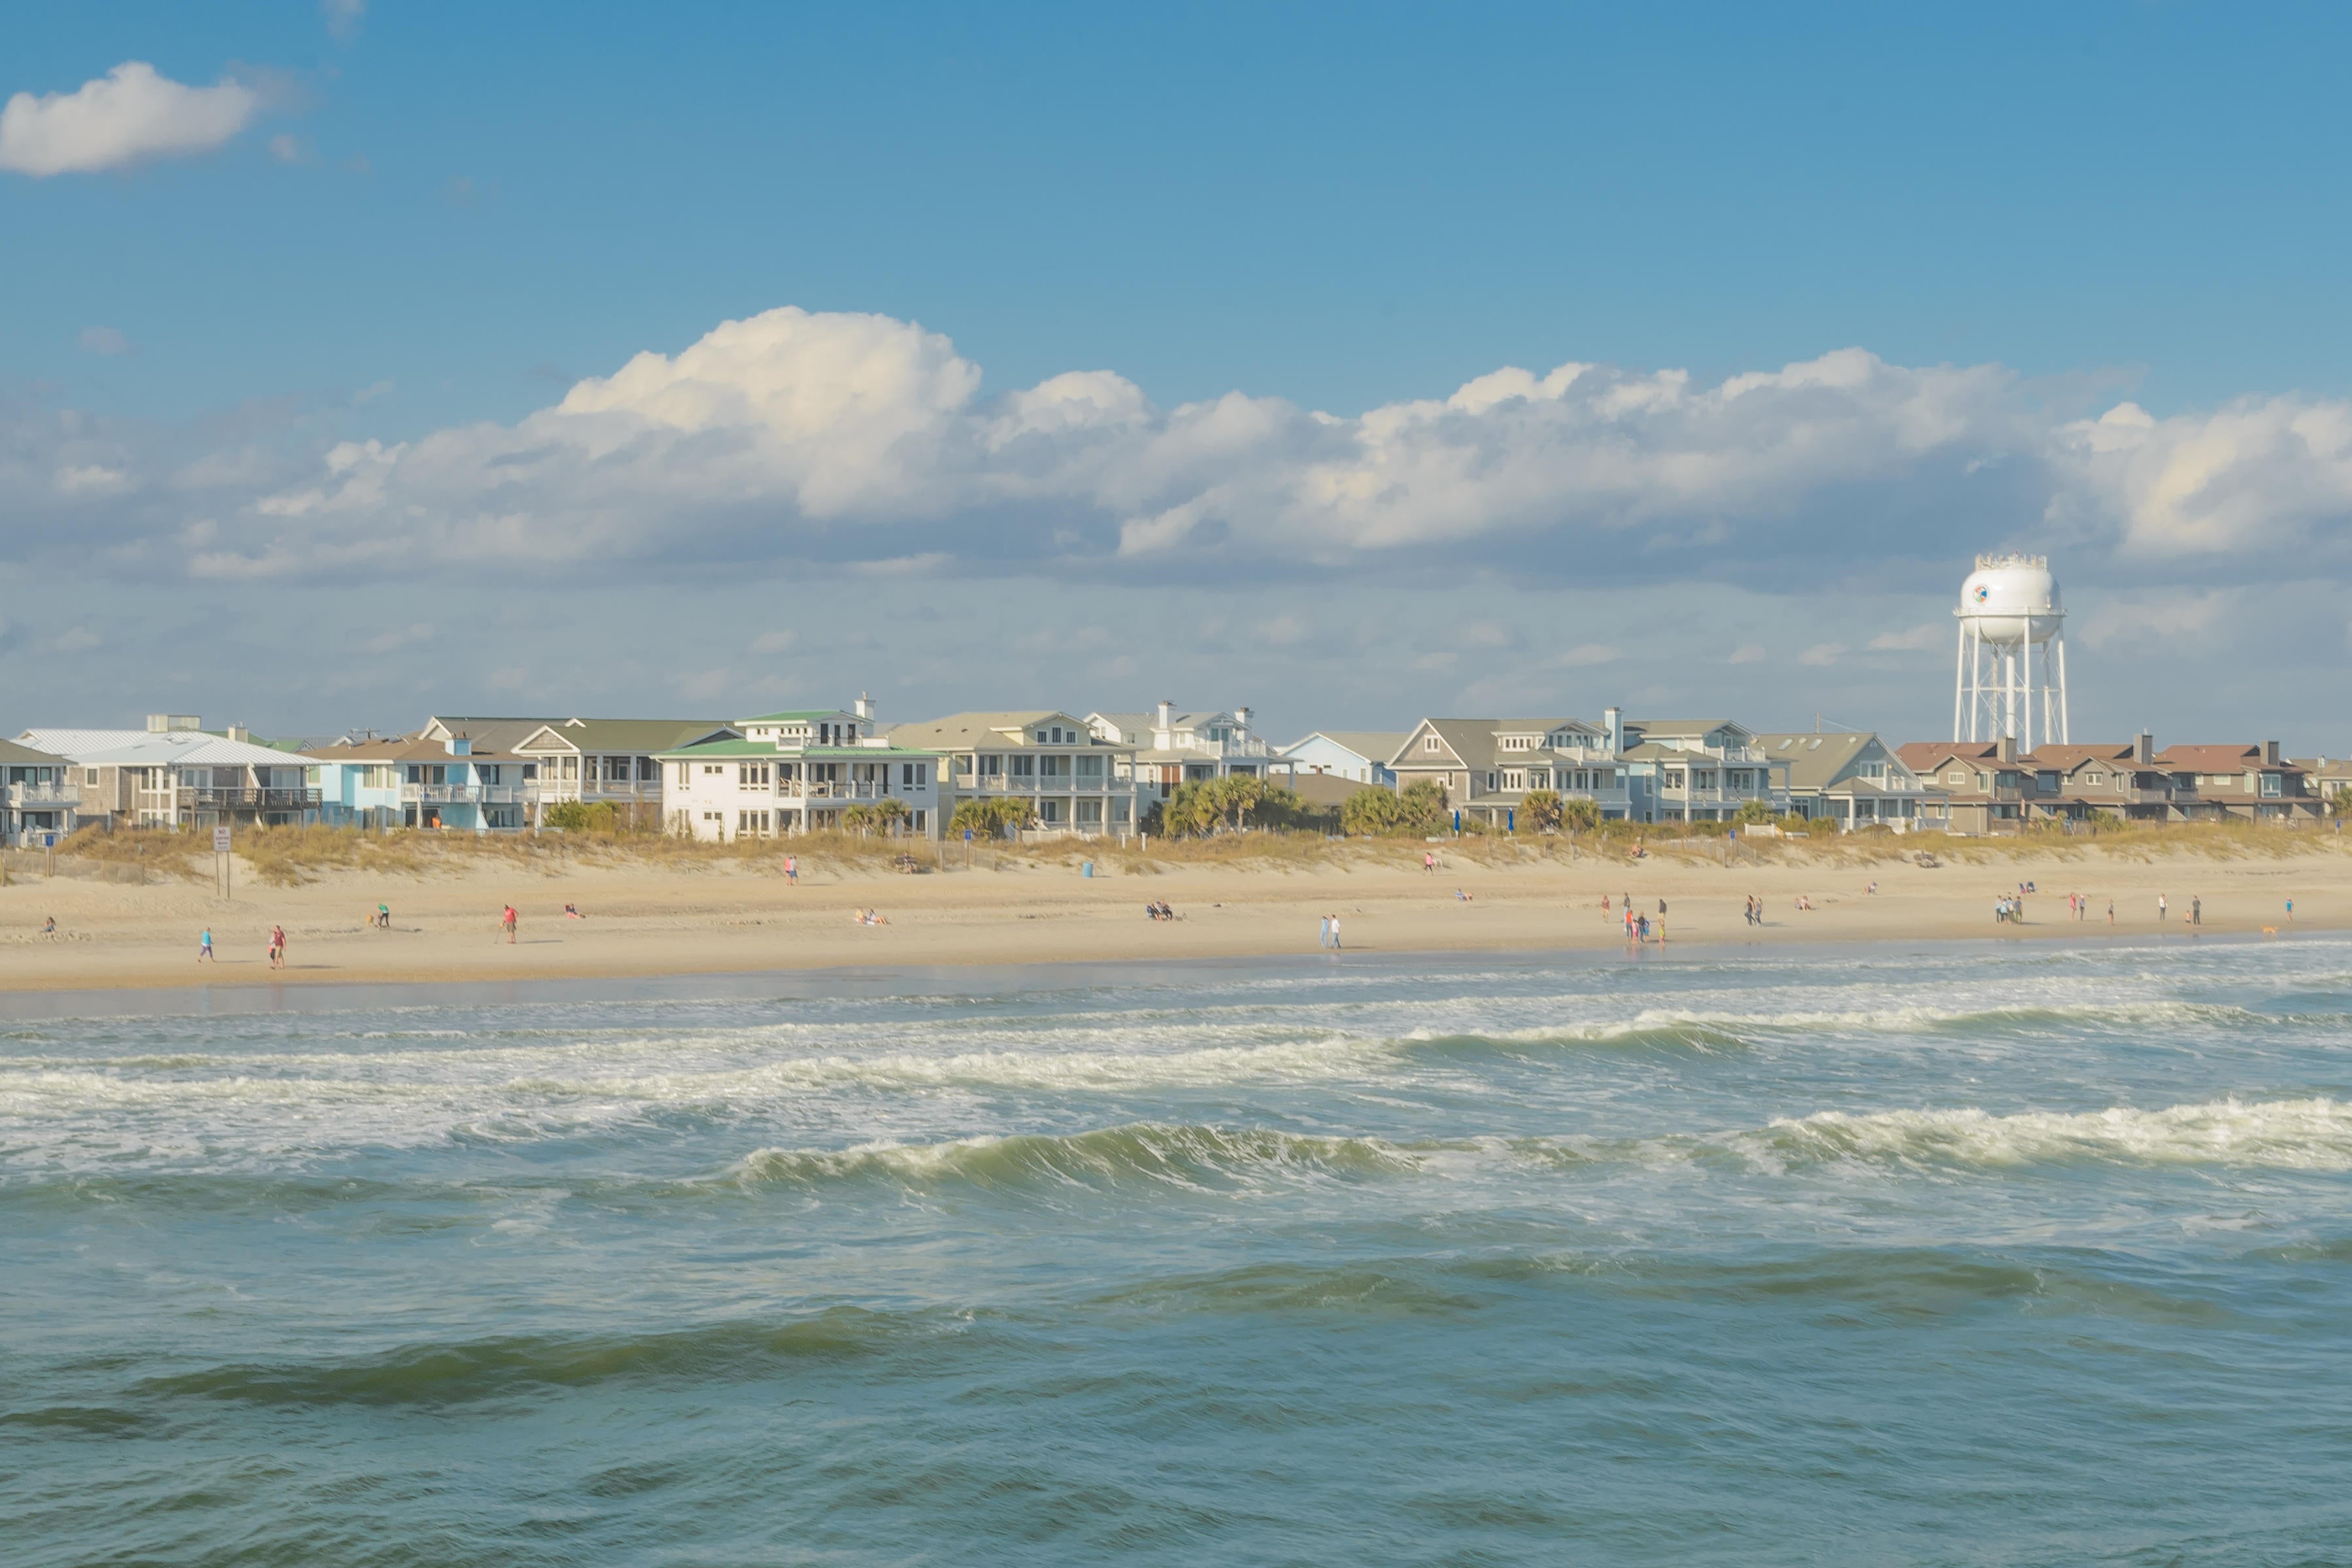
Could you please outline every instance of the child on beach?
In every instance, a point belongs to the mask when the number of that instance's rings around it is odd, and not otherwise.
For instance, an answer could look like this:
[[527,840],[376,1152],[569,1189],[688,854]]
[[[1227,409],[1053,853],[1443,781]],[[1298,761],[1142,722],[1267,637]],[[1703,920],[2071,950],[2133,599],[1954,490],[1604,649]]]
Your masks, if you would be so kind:
[[217,962],[215,951],[213,935],[208,927],[201,932],[198,962],[210,961]]

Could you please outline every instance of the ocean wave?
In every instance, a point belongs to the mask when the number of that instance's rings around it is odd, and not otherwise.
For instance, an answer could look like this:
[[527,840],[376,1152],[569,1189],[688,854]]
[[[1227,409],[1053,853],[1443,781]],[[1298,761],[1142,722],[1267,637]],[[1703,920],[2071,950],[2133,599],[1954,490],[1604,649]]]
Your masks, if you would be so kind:
[[1108,1189],[1141,1185],[1203,1192],[1279,1182],[1341,1180],[1409,1173],[1422,1168],[1424,1154],[1369,1138],[1316,1136],[1264,1129],[1138,1123],[1065,1135],[1023,1134],[971,1138],[933,1144],[875,1144],[835,1151],[763,1149],[743,1158],[724,1178],[748,1185],[816,1188],[880,1183],[908,1190],[929,1191],[953,1186],[1018,1189],[1056,1186]]
[[2352,1170],[2352,1104],[2326,1098],[2247,1102],[2232,1098],[2152,1110],[2116,1107],[2084,1113],[2027,1112],[1998,1116],[1976,1108],[1900,1110],[1859,1114],[1831,1111],[1774,1122],[1763,1130],[1725,1140],[1726,1148],[1770,1161],[1806,1164],[1837,1161],[1889,1162],[1924,1166],[1997,1166],[2091,1162],[2326,1171]]
[[674,1384],[751,1381],[797,1364],[860,1358],[923,1340],[969,1332],[973,1315],[936,1311],[896,1312],[839,1305],[785,1323],[733,1320],[679,1330],[569,1335],[541,1334],[410,1345],[352,1359],[241,1363],[146,1378],[131,1389],[135,1396],[227,1400],[270,1406],[439,1406],[630,1381]]

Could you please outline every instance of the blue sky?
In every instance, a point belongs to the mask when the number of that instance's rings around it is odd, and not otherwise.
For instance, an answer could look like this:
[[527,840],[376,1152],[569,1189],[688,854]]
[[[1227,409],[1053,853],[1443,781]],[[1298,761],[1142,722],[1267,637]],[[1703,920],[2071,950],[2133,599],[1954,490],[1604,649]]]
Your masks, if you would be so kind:
[[[2077,710],[2104,731],[2259,723],[2306,747],[2352,748],[2344,713],[2207,657],[2277,643],[2341,666],[2346,356],[2346,11],[2201,6],[1521,8],[457,6],[364,5],[45,7],[13,19],[0,94],[66,95],[133,60],[180,84],[245,83],[254,108],[217,145],[51,174],[0,174],[0,419],[21,453],[2,550],[7,632],[56,699],[135,714],[169,695],[267,725],[410,724],[418,702],[475,706],[492,671],[520,706],[643,711],[898,687],[900,713],[959,702],[1255,704],[1280,725],[1366,725],[1485,704],[1583,713],[1639,686],[1666,705],[1933,733],[1949,651],[1927,634],[1978,548],[2049,548],[2078,607]],[[911,366],[917,323],[965,368],[909,394],[931,419],[911,456],[901,421],[857,475],[811,480],[810,455],[839,434],[600,395],[604,419],[651,421],[666,443],[612,490],[606,448],[512,488],[569,388],[782,308],[899,325],[854,352]],[[1375,462],[1379,422],[1327,434],[1310,421],[1444,400],[1491,371],[1601,367],[1506,405],[1484,397]],[[551,659],[546,626],[625,587],[677,655]],[[725,375],[854,400],[881,383],[805,377],[847,340],[797,327],[729,356]],[[204,623],[196,601],[239,620],[237,665],[305,674],[247,685],[232,668],[176,674],[218,692],[160,693],[156,649]],[[1072,372],[1108,372],[1082,432],[1017,422],[1028,456],[997,462],[1004,398]],[[337,442],[406,446],[366,495],[319,485]],[[1882,368],[1795,377],[1697,411],[1677,401],[1858,348]],[[269,625],[308,616],[348,631],[349,668]],[[1011,627],[1038,645],[983,676],[959,653]],[[1246,439],[1181,414],[1238,392]],[[1154,604],[1226,629],[1196,649],[1180,620],[1135,638]],[[1323,513],[1334,488],[1419,499]],[[475,549],[496,518],[524,517],[510,550]]]

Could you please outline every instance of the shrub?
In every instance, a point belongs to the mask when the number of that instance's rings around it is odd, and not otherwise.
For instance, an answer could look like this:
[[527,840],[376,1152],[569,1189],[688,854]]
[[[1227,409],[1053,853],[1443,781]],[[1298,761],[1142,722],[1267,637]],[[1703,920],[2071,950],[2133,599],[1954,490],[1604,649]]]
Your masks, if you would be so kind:
[[560,801],[549,806],[544,810],[543,821],[545,826],[566,831],[586,831],[610,834],[619,831],[621,818],[617,806],[610,802]]

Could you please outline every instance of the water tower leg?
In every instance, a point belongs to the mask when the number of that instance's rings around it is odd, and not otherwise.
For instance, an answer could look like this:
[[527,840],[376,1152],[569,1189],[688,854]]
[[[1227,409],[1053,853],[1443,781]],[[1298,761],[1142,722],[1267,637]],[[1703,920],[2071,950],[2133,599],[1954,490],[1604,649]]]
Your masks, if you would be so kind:
[[2033,680],[2032,665],[2032,647],[2029,621],[2029,633],[2020,649],[2022,674],[2023,723],[2020,745],[2021,753],[2030,754],[2033,748]]
[[1971,737],[1963,734],[1962,718],[1966,696],[1966,678],[1968,672],[1968,627],[1964,621],[1958,623],[1958,646],[1956,655],[1954,731],[1952,738],[1955,743]]
[[2059,737],[2061,744],[2072,744],[2068,711],[2063,639],[2062,635],[2053,639],[2056,676],[2056,690],[2059,707]]

